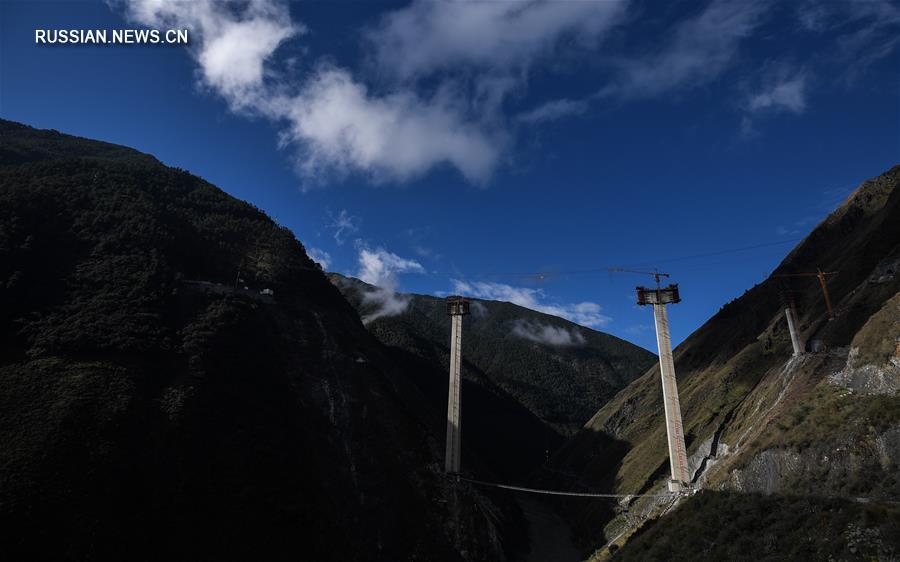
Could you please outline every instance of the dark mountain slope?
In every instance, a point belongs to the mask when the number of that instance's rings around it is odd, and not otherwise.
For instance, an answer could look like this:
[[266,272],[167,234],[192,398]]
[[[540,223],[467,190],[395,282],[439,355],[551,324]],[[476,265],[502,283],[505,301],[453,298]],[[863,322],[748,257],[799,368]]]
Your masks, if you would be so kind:
[[[675,356],[689,454],[696,486],[742,493],[791,494],[815,498],[836,497],[900,498],[896,473],[900,458],[900,295],[900,165],[861,186],[784,259],[775,272],[839,271],[828,284],[837,317],[828,321],[821,289],[814,278],[785,281],[773,276],[730,303],[676,349]],[[588,486],[610,481],[618,492],[629,493],[660,489],[668,469],[658,367],[654,367],[608,402],[552,460],[554,471],[545,477],[559,485]],[[658,502],[643,499],[627,502],[628,512],[611,519],[602,502],[568,502],[567,512],[587,544],[596,547],[620,535],[624,539],[636,525],[660,512]],[[786,289],[796,293],[802,333],[808,352],[793,360],[780,293]],[[694,523],[716,521],[722,526],[737,525],[699,507],[684,506],[678,513],[695,513]],[[731,501],[758,502],[790,510],[805,505],[823,506],[822,502],[783,502],[731,496]],[[748,557],[766,546],[760,542],[766,534],[748,531],[743,542]],[[761,529],[765,522],[748,513],[741,523],[748,529]],[[597,454],[612,438],[625,444],[619,452]],[[849,526],[863,525],[857,511],[836,519]],[[811,540],[797,534],[780,537],[781,545]],[[687,559],[701,554],[674,550],[668,556]],[[725,556],[726,550],[710,547],[708,557]],[[676,533],[678,526],[658,527]],[[894,512],[892,529],[899,530]],[[785,521],[797,514],[784,512]]]
[[[546,460],[546,455],[556,449],[573,427],[579,427],[592,412],[655,360],[655,355],[615,337],[577,325],[565,320],[505,302],[474,300],[472,314],[465,319],[463,341],[463,373],[462,412],[464,443],[500,475],[518,479],[526,476]],[[417,383],[438,409],[446,408],[450,325],[443,299],[424,295],[404,295],[410,300],[407,309],[400,315],[379,317],[368,323],[368,328],[398,356],[398,361],[416,361]],[[334,274],[328,275],[363,316],[370,314],[375,306],[363,298],[375,288],[356,279]],[[545,327],[561,344],[533,340]]]
[[3,559],[328,560],[479,560],[504,558],[502,537],[515,529],[502,495],[492,500],[466,487],[451,490],[438,471],[443,442],[441,417],[363,326],[354,310],[307,256],[292,234],[255,209],[198,178],[129,149],[0,121],[0,444],[0,555]]
[[[601,405],[655,361],[654,354],[619,338],[575,324],[567,320],[531,310],[511,303],[475,299],[471,315],[467,317],[464,332],[465,358],[468,363],[466,377],[503,390],[520,402],[536,416],[565,434],[575,431]],[[443,299],[425,295],[409,295],[409,306],[402,315],[378,317],[367,326],[384,343],[406,349],[418,355],[439,358],[442,366],[449,365],[448,349],[450,326]],[[329,274],[348,299],[365,316],[372,306],[362,300],[361,295],[374,289],[360,280]],[[542,328],[551,328],[559,344],[551,338],[540,342]]]

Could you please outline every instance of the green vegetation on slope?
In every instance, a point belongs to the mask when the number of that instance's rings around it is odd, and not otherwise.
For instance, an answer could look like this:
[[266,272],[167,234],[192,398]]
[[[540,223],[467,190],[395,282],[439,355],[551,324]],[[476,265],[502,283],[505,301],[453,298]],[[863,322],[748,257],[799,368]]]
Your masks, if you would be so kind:
[[891,560],[900,552],[900,536],[895,532],[900,524],[900,507],[859,504],[848,500],[703,491],[673,511],[669,516],[654,521],[633,536],[628,545],[614,556],[613,560],[634,561],[754,560],[767,561],[794,560]]
[[[463,446],[485,462],[498,477],[521,481],[546,461],[548,455],[562,443],[563,437],[581,427],[589,414],[653,362],[655,355],[617,338],[576,325],[568,321],[503,302],[474,300],[471,315],[464,320],[462,411]],[[368,323],[369,330],[388,347],[406,371],[418,373],[414,381],[438,411],[446,408],[450,325],[443,299],[422,295],[406,295],[410,300],[407,308],[401,315],[380,317]],[[363,298],[373,287],[355,279],[329,273],[331,279],[364,317],[375,307]],[[550,327],[568,346],[530,340],[515,332],[524,323],[525,328]],[[473,468],[467,461],[464,449],[463,467]]]
[[[604,403],[656,361],[655,356],[644,349],[611,335],[580,326],[566,320],[509,303],[475,299],[471,315],[465,318],[464,339],[464,377],[498,388],[512,396],[540,419],[566,435],[573,433]],[[449,365],[448,350],[450,327],[443,299],[424,295],[411,295],[408,309],[400,315],[380,317],[369,323],[368,328],[385,344],[405,349],[417,355],[439,359],[444,369]],[[351,302],[364,313],[369,309],[359,295],[372,288],[361,282],[330,274]],[[521,336],[535,326],[552,328],[570,336],[572,340],[562,343],[548,343]]]

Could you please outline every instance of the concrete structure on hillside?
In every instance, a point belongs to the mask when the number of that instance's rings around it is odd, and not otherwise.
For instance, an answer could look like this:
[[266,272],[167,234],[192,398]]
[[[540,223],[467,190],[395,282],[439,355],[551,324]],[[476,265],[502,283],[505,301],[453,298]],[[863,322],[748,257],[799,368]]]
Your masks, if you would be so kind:
[[680,492],[689,488],[691,483],[686,452],[681,411],[676,380],[666,305],[681,302],[677,284],[671,284],[665,288],[659,287],[659,277],[664,274],[657,274],[657,287],[653,289],[637,286],[637,305],[653,305],[658,346],[667,432],[671,474],[668,487],[670,492]]
[[793,350],[793,356],[797,356],[803,353],[805,346],[801,339],[799,332],[799,324],[797,318],[796,311],[793,302],[789,302],[784,311],[791,339]]
[[445,467],[445,473],[458,473],[460,469],[460,451],[461,439],[460,414],[461,360],[462,322],[463,316],[469,314],[470,300],[459,296],[452,296],[447,298],[447,312],[451,320],[450,362],[446,444]]

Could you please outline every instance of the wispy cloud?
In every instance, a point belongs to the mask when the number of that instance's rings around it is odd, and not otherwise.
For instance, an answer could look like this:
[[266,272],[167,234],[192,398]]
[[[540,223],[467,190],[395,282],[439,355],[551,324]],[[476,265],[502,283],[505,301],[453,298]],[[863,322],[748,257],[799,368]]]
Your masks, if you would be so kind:
[[363,294],[363,303],[375,306],[375,310],[364,316],[362,320],[365,324],[380,317],[400,314],[406,310],[410,300],[409,296],[397,293],[398,282],[397,273],[424,273],[424,269],[417,261],[403,258],[380,247],[373,250],[362,246],[359,251],[359,269],[356,277],[376,288]]
[[513,324],[513,328],[512,333],[519,337],[540,343],[556,346],[566,346],[581,345],[585,343],[585,339],[581,332],[576,329],[569,329],[527,320],[523,319],[518,319]]
[[317,248],[311,247],[307,249],[307,253],[310,258],[321,266],[323,270],[328,270],[332,262],[330,254],[327,252]]
[[329,222],[326,224],[326,228],[334,231],[333,238],[338,245],[342,245],[350,235],[354,234],[359,230],[358,219],[350,215],[345,208],[336,216],[329,214],[328,218]]
[[802,72],[791,76],[781,76],[765,86],[762,90],[751,96],[746,107],[750,112],[769,111],[788,111],[798,114],[803,112],[806,107],[806,76]]
[[812,216],[805,216],[787,225],[780,225],[776,227],[776,234],[779,236],[797,236],[807,234],[811,227],[815,225],[817,221],[817,218]]
[[740,42],[750,36],[761,23],[768,6],[767,1],[725,0],[712,0],[701,13],[678,24],[672,34],[659,42],[660,48],[656,51],[641,56],[623,57],[614,62],[617,71],[614,80],[596,94],[600,98],[614,96],[628,99],[656,96],[676,89],[697,87],[715,79],[735,62]]
[[745,138],[751,138],[759,135],[756,125],[759,119],[774,115],[787,113],[797,115],[804,113],[807,106],[807,94],[811,75],[806,69],[799,69],[788,63],[771,63],[763,66],[758,74],[756,87],[748,87],[743,106],[743,114],[741,124],[741,135]]
[[488,310],[486,305],[481,302],[476,300],[472,300],[470,304],[470,310],[472,314],[476,317],[480,318],[484,317],[488,314]]
[[829,188],[821,191],[818,199],[813,198],[807,206],[802,211],[808,214],[792,222],[776,226],[775,231],[780,236],[806,236],[812,228],[844,202],[854,190],[853,188]]
[[589,106],[588,102],[584,100],[557,99],[559,100],[553,100],[519,115],[517,119],[522,122],[530,124],[537,124],[583,114],[588,110]]
[[453,71],[465,68],[493,75],[500,71],[504,73],[521,71],[541,57],[553,51],[566,37],[583,46],[594,45],[602,35],[621,20],[629,3],[625,1],[582,1],[564,2],[545,0],[530,0],[522,2],[493,2],[416,0],[409,5],[387,15],[366,34],[373,51],[373,57],[381,71],[397,80],[406,81],[430,75],[439,71]]
[[794,5],[798,20],[802,28],[812,32],[835,34],[836,57],[843,66],[852,61],[852,66],[845,66],[841,75],[852,78],[872,64],[892,53],[900,44],[900,7],[892,0],[840,1],[808,0]]
[[452,279],[453,291],[464,295],[491,300],[506,301],[527,308],[567,319],[578,324],[590,327],[601,327],[607,325],[612,319],[602,313],[602,308],[599,304],[591,302],[570,303],[564,304],[548,302],[543,290],[490,282],[469,282]]

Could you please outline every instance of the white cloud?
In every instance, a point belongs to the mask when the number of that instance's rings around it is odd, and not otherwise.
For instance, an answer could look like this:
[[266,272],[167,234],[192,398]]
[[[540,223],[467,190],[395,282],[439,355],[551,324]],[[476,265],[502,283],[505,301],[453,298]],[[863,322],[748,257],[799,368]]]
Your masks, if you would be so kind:
[[473,297],[485,299],[506,301],[527,308],[567,319],[578,324],[590,327],[599,327],[607,325],[612,319],[602,313],[602,308],[598,303],[586,302],[567,304],[559,304],[544,302],[546,296],[542,290],[522,287],[516,287],[500,283],[486,282],[468,282],[457,280],[452,280],[454,292]]
[[323,270],[327,270],[331,264],[331,257],[329,253],[323,250],[316,248],[311,247],[307,249],[307,253],[310,258],[321,266]]
[[334,171],[343,174],[354,172],[368,174],[377,180],[407,181],[441,164],[453,165],[471,182],[485,183],[491,176],[504,143],[504,133],[468,117],[465,100],[457,101],[446,89],[424,98],[403,85],[376,95],[344,69],[322,64],[308,76],[293,80],[301,87],[289,94],[289,86],[267,78],[266,65],[285,41],[304,33],[305,27],[292,21],[286,5],[275,0],[258,0],[245,5],[207,0],[125,0],[128,17],[144,25],[190,28],[192,34],[193,54],[200,68],[201,83],[222,95],[233,110],[264,116],[286,126],[281,136],[283,145],[294,144],[298,149],[298,170],[309,179],[322,179],[320,174]]
[[529,111],[523,113],[518,116],[519,121],[531,124],[537,124],[560,119],[566,117],[583,114],[588,110],[589,104],[584,100],[557,99],[546,103]]
[[388,280],[394,278],[396,273],[412,272],[417,273],[424,273],[424,269],[417,261],[403,258],[380,247],[373,251],[363,247],[359,253],[359,262],[360,268],[357,276],[363,281],[370,284],[381,286]]
[[513,322],[513,334],[519,337],[533,341],[550,345],[559,346],[568,346],[584,344],[585,340],[582,334],[576,329],[569,329],[521,319]]
[[322,67],[307,82],[299,96],[278,99],[272,105],[276,114],[285,117],[289,124],[284,138],[299,144],[305,149],[299,168],[306,176],[314,176],[331,169],[361,171],[377,179],[405,181],[421,175],[436,165],[447,163],[456,167],[470,182],[484,183],[489,179],[498,160],[498,151],[503,142],[501,136],[491,136],[476,122],[467,120],[450,96],[439,94],[425,100],[409,90],[401,90],[382,96],[373,96],[345,70],[332,67]]
[[761,91],[753,95],[748,101],[748,110],[754,112],[765,110],[784,110],[799,114],[806,109],[806,77],[803,73],[788,77],[781,77],[768,85]]
[[662,46],[658,51],[642,56],[622,58],[613,63],[619,72],[613,82],[598,92],[597,97],[615,96],[629,98],[655,96],[679,88],[695,87],[711,81],[732,65],[736,57],[740,42],[751,34],[760,23],[768,3],[764,1],[730,0],[713,0],[700,14],[679,24],[672,35],[660,42]]
[[333,236],[336,243],[341,246],[345,241],[347,237],[355,233],[359,230],[356,217],[351,216],[346,209],[342,209],[336,217],[329,215],[329,223],[325,225],[327,229],[334,230]]
[[128,17],[145,25],[159,27],[188,27],[192,34],[193,54],[200,66],[203,82],[223,95],[235,109],[253,109],[263,86],[265,63],[285,40],[305,32],[305,26],[292,22],[286,5],[270,0],[258,0],[239,6],[211,0],[124,0]]
[[[511,91],[522,85],[528,66],[538,56],[551,52],[565,36],[586,44],[599,38],[623,13],[628,2],[554,2],[543,0],[520,2],[436,2],[420,0],[388,14],[365,35],[380,76],[393,77],[393,82],[374,90],[344,68],[321,64],[305,76],[291,76],[297,67],[295,55],[276,73],[276,51],[287,41],[307,32],[303,24],[292,21],[288,7],[281,0],[257,0],[241,4],[208,0],[123,0],[129,18],[147,26],[186,27],[192,32],[192,54],[198,64],[200,83],[221,95],[233,110],[263,116],[285,127],[280,136],[283,145],[297,148],[297,170],[313,184],[334,174],[362,173],[375,181],[410,181],[443,164],[454,167],[470,182],[484,184],[490,179],[509,143],[500,107]],[[464,74],[470,78],[442,78],[427,88],[427,95],[415,82],[419,77],[448,69]],[[473,79],[468,71],[478,67]]]
[[363,303],[376,305],[375,310],[362,318],[363,322],[367,323],[380,317],[400,314],[406,310],[410,300],[409,296],[397,293],[398,282],[397,273],[425,273],[424,268],[417,261],[403,258],[380,247],[374,250],[363,247],[359,252],[359,269],[356,277],[376,287],[372,290],[363,294]]
[[383,72],[401,81],[463,66],[474,67],[491,71],[525,66],[537,57],[550,51],[565,37],[571,37],[582,43],[592,43],[621,19],[628,5],[628,1],[562,1],[532,0],[516,2],[445,1],[417,0],[408,5],[383,17],[379,25],[368,31],[367,38],[374,52],[373,57]]

